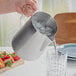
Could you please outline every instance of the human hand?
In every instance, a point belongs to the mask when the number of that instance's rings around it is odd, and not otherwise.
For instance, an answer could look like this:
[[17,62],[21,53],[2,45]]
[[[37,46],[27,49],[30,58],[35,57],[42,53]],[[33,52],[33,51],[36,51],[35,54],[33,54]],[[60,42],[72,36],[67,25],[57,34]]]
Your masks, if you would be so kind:
[[14,0],[16,9],[16,12],[23,14],[28,17],[33,15],[33,14],[37,9],[37,1],[35,0]]

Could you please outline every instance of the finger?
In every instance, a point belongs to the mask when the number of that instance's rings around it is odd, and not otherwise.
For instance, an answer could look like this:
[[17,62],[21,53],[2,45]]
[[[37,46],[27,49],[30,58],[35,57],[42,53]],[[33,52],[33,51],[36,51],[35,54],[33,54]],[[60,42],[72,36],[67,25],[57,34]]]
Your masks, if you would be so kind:
[[26,5],[30,5],[33,9],[34,10],[36,11],[38,8],[38,4],[33,1],[30,1],[29,3],[28,1]]
[[34,11],[29,15],[32,16],[33,15],[35,11]]
[[23,13],[21,7],[16,7],[16,11],[21,14]]
[[28,17],[33,15],[34,11],[26,10],[25,9],[24,15],[26,15]]
[[37,4],[37,0],[32,0],[36,3],[34,4]]
[[37,9],[37,4],[36,4],[33,2],[31,2],[31,5],[32,9],[36,11],[38,8]]
[[30,13],[29,10],[28,12],[24,12],[24,15],[28,17],[33,15],[33,12]]
[[30,5],[25,5],[27,6],[24,6],[23,10],[23,14],[27,16],[31,16],[32,13],[33,15],[33,10]]
[[34,4],[32,5],[36,5],[34,6],[38,8],[38,4],[37,0],[33,0],[33,2]]

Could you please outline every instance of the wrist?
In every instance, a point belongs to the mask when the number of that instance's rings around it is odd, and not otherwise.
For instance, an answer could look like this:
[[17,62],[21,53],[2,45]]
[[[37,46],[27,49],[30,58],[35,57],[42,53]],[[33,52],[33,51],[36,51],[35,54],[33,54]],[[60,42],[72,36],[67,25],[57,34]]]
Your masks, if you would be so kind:
[[16,0],[8,0],[8,6],[9,4],[8,9],[9,7],[10,12],[16,12],[15,1]]

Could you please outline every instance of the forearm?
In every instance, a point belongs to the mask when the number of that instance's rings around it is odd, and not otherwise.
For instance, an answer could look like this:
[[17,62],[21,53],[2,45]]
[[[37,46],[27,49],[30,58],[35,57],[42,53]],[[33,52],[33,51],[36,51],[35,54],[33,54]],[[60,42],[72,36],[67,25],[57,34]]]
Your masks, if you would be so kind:
[[[8,13],[13,12],[17,12],[15,10],[15,6],[12,0],[0,0],[0,14]],[[12,2],[11,3],[11,1],[12,1]]]

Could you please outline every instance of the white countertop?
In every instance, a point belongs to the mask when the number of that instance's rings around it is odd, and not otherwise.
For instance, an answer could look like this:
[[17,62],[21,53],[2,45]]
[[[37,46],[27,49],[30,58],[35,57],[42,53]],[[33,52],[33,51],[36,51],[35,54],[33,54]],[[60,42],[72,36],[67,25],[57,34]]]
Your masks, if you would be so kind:
[[[44,53],[40,58],[35,61],[24,61],[26,62],[22,65],[13,69],[6,72],[0,75],[1,76],[46,76],[46,50],[49,48],[46,48]],[[67,64],[67,76],[76,76],[76,62],[74,61],[69,61]],[[52,48],[49,49],[54,50]]]

